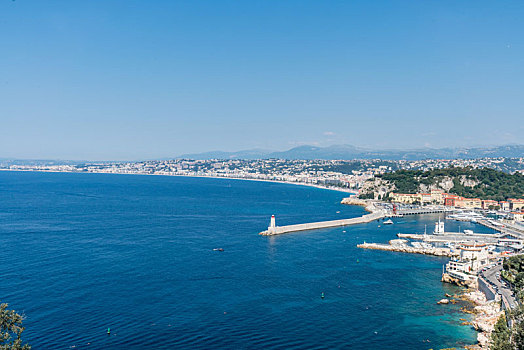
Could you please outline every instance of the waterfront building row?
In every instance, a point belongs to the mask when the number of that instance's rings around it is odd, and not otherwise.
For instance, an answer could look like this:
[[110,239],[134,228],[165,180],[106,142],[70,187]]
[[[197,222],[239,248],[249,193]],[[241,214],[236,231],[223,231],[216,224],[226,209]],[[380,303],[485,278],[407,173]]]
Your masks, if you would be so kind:
[[389,198],[394,202],[406,204],[411,204],[418,203],[423,205],[426,204],[435,204],[468,209],[488,209],[498,207],[504,211],[510,211],[519,212],[524,209],[524,199],[519,199],[511,198],[506,201],[483,200],[478,198],[467,198],[452,194],[447,193],[441,190],[434,189],[429,192],[431,193],[417,193],[413,194],[397,193],[390,193]]

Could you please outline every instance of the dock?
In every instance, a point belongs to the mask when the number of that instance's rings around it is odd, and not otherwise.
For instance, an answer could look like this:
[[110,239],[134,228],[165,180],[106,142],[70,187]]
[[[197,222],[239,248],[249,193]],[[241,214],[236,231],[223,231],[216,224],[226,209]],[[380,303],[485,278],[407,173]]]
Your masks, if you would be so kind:
[[435,243],[462,242],[467,241],[471,241],[484,242],[492,244],[496,243],[503,237],[499,234],[468,234],[449,232],[441,234],[408,234],[398,233],[396,237],[404,239],[420,240],[426,242]]
[[369,214],[366,214],[360,217],[345,219],[327,221],[315,222],[282,226],[276,226],[275,223],[274,216],[272,216],[270,225],[267,230],[259,233],[261,235],[269,236],[282,234],[303,231],[327,228],[339,227],[367,223],[386,217],[386,213],[381,210],[376,210]]
[[489,220],[483,219],[479,219],[481,220],[477,220],[477,223],[484,226],[492,229],[499,232],[504,235],[507,236],[517,239],[522,239],[524,236],[524,230],[518,228],[511,225],[506,224],[504,225],[497,225],[499,226],[492,224]]

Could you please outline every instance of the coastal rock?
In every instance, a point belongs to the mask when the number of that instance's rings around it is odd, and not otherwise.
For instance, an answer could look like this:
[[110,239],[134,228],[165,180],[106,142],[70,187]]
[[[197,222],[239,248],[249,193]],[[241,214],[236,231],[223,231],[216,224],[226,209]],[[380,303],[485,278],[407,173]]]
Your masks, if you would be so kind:
[[453,180],[449,177],[445,176],[447,177],[443,177],[438,184],[438,187],[446,191],[447,192],[449,192],[454,186]]
[[465,175],[461,175],[460,178],[460,182],[463,186],[468,187],[473,187],[479,184],[480,182],[469,178]]
[[447,299],[441,299],[441,300],[436,303],[438,304],[448,304],[450,301]]
[[388,193],[392,192],[397,188],[393,184],[388,181],[385,181],[379,178],[375,178],[365,181],[360,191],[361,194],[366,194],[373,193],[373,199],[377,200],[384,197]]
[[476,288],[477,284],[476,279],[471,280],[469,281],[465,281],[459,280],[453,277],[446,273],[443,273],[442,276],[441,281],[444,282],[458,285],[459,286],[463,286],[471,288]]
[[477,337],[478,344],[467,349],[488,349],[489,347],[490,336],[495,324],[503,312],[500,307],[499,303],[495,301],[488,301],[483,293],[477,290],[473,291],[469,291],[462,295],[462,298],[469,301],[475,305],[473,311],[462,310],[474,315],[471,324],[479,333]]

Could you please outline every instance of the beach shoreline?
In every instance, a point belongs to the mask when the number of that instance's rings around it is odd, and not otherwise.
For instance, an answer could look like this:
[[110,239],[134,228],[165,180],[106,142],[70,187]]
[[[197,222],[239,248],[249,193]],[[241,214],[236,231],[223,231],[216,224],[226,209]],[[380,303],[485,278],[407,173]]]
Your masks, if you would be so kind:
[[155,176],[178,177],[201,178],[226,179],[233,180],[253,181],[274,183],[287,184],[311,187],[321,189],[335,191],[347,194],[356,194],[356,191],[351,189],[324,186],[316,184],[312,184],[301,182],[296,182],[277,180],[260,179],[252,178],[247,178],[227,176],[218,176],[196,175],[161,174],[154,174],[130,172],[131,173],[115,172],[97,172],[93,171],[85,172],[65,171],[43,170],[27,169],[29,170],[19,169],[0,169],[0,171],[13,172],[31,172],[54,173],[86,174],[103,174],[126,175],[134,175]]

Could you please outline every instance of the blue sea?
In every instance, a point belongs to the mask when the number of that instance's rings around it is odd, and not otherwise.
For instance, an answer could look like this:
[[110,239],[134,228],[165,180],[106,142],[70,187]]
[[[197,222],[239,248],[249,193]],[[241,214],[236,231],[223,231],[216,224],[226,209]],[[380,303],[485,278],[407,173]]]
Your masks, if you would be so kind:
[[[460,288],[439,282],[445,258],[358,249],[356,245],[362,242],[386,242],[399,233],[423,232],[425,223],[431,231],[437,216],[415,216],[396,219],[394,225],[380,227],[377,222],[349,227],[302,232],[271,237],[259,236],[258,232],[266,229],[273,213],[279,225],[359,216],[365,213],[361,207],[340,205],[340,201],[346,194],[334,191],[286,184],[222,179],[155,176],[18,172],[0,172],[0,301],[26,315],[24,339],[37,349],[418,349],[457,347],[476,342],[476,332],[458,319],[468,317],[459,311],[460,305],[436,305],[445,293],[456,293]],[[487,232],[480,227],[462,223],[462,227]],[[445,221],[451,231],[459,224]]]

